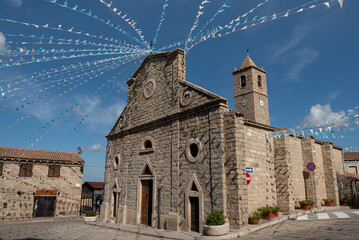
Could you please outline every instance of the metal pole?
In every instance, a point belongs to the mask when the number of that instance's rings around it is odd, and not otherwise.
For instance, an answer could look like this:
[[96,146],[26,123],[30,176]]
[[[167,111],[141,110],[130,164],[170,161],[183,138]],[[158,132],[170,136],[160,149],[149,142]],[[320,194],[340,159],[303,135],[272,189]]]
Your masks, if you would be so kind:
[[313,175],[313,171],[311,171],[312,186],[313,202],[314,201],[315,202],[316,201],[315,198],[314,186]]

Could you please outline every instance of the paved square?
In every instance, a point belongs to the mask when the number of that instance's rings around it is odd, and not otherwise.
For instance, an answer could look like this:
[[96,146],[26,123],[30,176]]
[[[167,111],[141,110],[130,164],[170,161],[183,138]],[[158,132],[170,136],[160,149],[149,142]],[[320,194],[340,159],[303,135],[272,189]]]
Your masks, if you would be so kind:
[[50,240],[54,239],[69,240],[97,240],[104,239],[115,240],[119,239],[130,240],[138,239],[151,240],[160,239],[154,237],[139,235],[133,233],[125,232],[113,229],[99,227],[86,224],[78,220],[73,220],[69,221],[60,221],[48,222],[28,223],[6,224],[0,224],[0,240]]

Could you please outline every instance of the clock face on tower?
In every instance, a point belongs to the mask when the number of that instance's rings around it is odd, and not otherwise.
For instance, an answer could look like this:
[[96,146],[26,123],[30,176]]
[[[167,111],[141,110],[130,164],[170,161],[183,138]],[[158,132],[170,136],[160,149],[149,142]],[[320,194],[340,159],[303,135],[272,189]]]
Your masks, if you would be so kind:
[[247,102],[246,98],[245,100],[244,98],[241,102],[241,104],[243,107],[246,106]]
[[263,107],[264,105],[264,104],[263,100],[260,100],[260,106]]

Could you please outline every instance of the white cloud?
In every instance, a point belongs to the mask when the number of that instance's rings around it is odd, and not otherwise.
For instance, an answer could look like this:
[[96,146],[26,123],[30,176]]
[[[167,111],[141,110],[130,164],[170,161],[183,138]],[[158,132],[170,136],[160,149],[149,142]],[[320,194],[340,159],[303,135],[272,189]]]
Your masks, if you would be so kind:
[[105,151],[105,148],[100,144],[95,144],[89,147],[87,147],[87,150],[90,152],[101,152]]
[[304,122],[306,125],[317,126],[323,125],[326,126],[334,124],[335,125],[339,124],[339,122],[343,121],[342,118],[345,114],[344,111],[338,112],[333,112],[330,105],[328,104],[325,105],[317,104],[311,107],[309,115],[304,118]]
[[16,7],[20,7],[22,4],[22,0],[6,0],[9,2],[14,6]]
[[295,62],[291,67],[288,72],[288,78],[290,81],[295,82],[300,81],[300,74],[302,70],[303,70],[309,65],[317,59],[320,53],[312,49],[306,48],[305,49],[301,49],[296,52],[294,56],[295,58]]
[[276,57],[280,56],[281,55],[286,54],[291,51],[291,50],[296,48],[299,43],[307,36],[310,31],[310,27],[302,25],[296,27],[293,32],[290,39],[285,43],[281,44],[274,53],[273,55]]
[[337,99],[338,97],[342,92],[342,90],[339,90],[335,91],[329,94],[327,98],[327,102],[331,102]]
[[2,32],[0,32],[0,51],[6,51],[6,39]]

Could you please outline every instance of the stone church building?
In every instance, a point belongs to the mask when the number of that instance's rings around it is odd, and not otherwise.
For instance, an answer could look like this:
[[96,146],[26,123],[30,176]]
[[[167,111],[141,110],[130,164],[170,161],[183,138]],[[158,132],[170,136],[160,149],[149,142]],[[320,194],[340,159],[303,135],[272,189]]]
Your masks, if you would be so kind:
[[[107,137],[108,141],[106,161],[104,201],[101,208],[101,220],[127,224],[145,224],[153,227],[181,231],[194,231],[201,232],[207,215],[215,211],[221,211],[226,215],[232,229],[237,229],[247,223],[248,214],[260,207],[278,205],[284,213],[293,212],[298,205],[298,201],[316,198],[318,207],[322,198],[339,200],[337,175],[343,175],[342,149],[329,142],[322,142],[314,139],[293,136],[270,139],[269,134],[280,129],[270,126],[267,87],[266,71],[256,66],[248,55],[240,69],[233,72],[234,84],[235,111],[228,109],[228,100],[191,83],[186,80],[185,52],[179,48],[172,52],[153,54],[148,56],[128,81],[128,96],[127,105]],[[306,168],[307,162],[314,162],[317,167],[314,173],[314,192],[312,188],[310,175]],[[246,185],[246,167],[253,168],[250,184]]]

